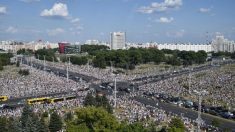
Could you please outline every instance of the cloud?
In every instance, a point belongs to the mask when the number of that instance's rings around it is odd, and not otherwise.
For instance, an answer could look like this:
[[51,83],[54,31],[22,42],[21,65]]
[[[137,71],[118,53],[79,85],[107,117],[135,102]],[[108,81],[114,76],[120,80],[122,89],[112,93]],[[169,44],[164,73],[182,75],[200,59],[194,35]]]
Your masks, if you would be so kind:
[[56,36],[57,35],[65,32],[64,29],[60,28],[56,28],[56,29],[47,30],[48,35],[51,36]]
[[185,35],[185,31],[186,30],[182,29],[179,31],[174,31],[166,32],[166,34],[168,37],[179,38],[184,36]]
[[60,3],[55,3],[52,8],[48,10],[48,9],[43,10],[40,15],[40,16],[47,17],[63,18],[66,18],[69,14],[68,9],[66,4]]
[[8,33],[12,33],[13,34],[18,32],[18,29],[12,26],[9,26],[5,31]]
[[149,6],[143,6],[138,9],[137,8],[137,12],[143,13],[146,14],[151,14],[155,12],[163,12],[167,11],[171,9],[175,9],[178,8],[183,5],[183,4],[182,0],[163,0],[165,1],[160,3],[156,2],[151,3],[151,5]]
[[80,21],[80,19],[78,18],[74,18],[76,19],[72,19],[71,22],[72,23],[79,23]]
[[7,10],[7,8],[3,6],[0,6],[0,15],[6,14],[7,12],[6,8]]
[[200,7],[199,12],[204,13],[208,13],[212,10],[209,8],[201,8]]
[[166,17],[162,17],[156,21],[159,21],[157,22],[164,23],[170,23],[175,19],[172,17],[168,18]]
[[26,3],[39,2],[41,1],[39,0],[19,0]]
[[73,20],[72,18],[70,22],[72,23],[75,28],[75,29],[80,30],[84,29],[83,28],[80,23],[80,19],[78,18],[74,18]]

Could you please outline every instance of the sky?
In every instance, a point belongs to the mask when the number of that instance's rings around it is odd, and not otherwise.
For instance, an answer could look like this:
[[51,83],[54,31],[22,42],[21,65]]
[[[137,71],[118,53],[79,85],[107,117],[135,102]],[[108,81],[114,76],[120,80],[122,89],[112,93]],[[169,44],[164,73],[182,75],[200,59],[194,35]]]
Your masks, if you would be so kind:
[[82,43],[89,39],[96,39],[102,41],[109,42],[110,32],[115,32],[119,31],[126,32],[126,40],[129,42],[143,43],[141,42],[157,42],[161,43],[166,42],[180,42],[205,43],[217,35],[223,35],[230,40],[235,40],[235,0],[0,0],[0,40],[33,41],[41,40],[45,41],[58,42],[64,41],[71,42],[80,42]]

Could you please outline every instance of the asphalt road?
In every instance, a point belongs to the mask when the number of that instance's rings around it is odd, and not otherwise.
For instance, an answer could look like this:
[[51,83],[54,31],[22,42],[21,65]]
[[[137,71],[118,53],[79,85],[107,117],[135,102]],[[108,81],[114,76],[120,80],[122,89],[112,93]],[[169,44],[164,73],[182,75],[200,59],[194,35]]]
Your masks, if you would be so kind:
[[160,75],[152,76],[148,76],[140,78],[137,78],[132,81],[141,81],[139,80],[146,81],[138,84],[138,85],[142,85],[147,82],[148,83],[150,83],[162,80],[171,78],[179,76],[186,74],[187,74],[200,71],[209,69],[213,68],[217,68],[221,66],[222,65],[231,64],[235,63],[235,61],[231,60],[233,61],[228,61],[222,62],[219,66],[215,65],[207,65],[196,67],[195,67],[191,70],[187,69],[175,72],[162,74]]
[[[87,82],[99,80],[97,78],[90,76],[89,76],[82,74],[68,71],[70,72],[68,72],[69,74],[69,78],[74,80],[75,79],[77,78],[75,77],[82,78],[82,80],[86,81]],[[45,69],[49,69],[54,72],[56,73],[56,72],[60,73],[60,74],[65,76],[66,78],[67,71],[62,69],[57,68],[49,66],[45,66]],[[31,63],[33,64],[32,66],[36,68],[37,67],[42,70],[44,69],[44,66],[42,64],[36,63]],[[26,60],[24,63],[27,64]]]
[[[190,109],[188,109],[181,107],[176,106],[172,104],[156,101],[155,100],[142,97],[135,97],[134,99],[144,104],[152,106],[163,109],[164,110],[168,112],[170,112],[174,113],[178,115],[181,115],[183,113],[184,116],[194,120],[198,117],[197,111],[194,111]],[[215,116],[210,115],[205,113],[202,113],[201,116],[203,120],[207,124],[211,124],[212,120],[216,119],[220,121],[220,128],[223,129],[228,128],[232,130],[233,131],[235,131],[235,121],[229,120]],[[158,106],[155,104],[158,103]]]

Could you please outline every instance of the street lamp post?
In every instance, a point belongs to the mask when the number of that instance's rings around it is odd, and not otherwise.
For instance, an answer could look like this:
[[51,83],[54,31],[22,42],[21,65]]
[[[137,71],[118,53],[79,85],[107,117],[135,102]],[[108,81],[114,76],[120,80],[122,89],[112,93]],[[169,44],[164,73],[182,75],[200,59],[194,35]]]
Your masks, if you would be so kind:
[[191,69],[189,72],[189,76],[188,89],[188,93],[191,94],[191,80],[192,76],[191,73]]
[[53,68],[54,66],[54,57],[52,57],[53,61]]
[[44,66],[43,70],[45,71],[45,55],[42,57],[44,57],[43,66]]
[[67,67],[67,81],[68,83],[69,76],[69,72],[70,62],[70,58],[69,56],[69,61]]
[[208,92],[204,90],[202,91],[200,91],[194,90],[194,92],[197,96],[198,94],[198,100],[199,98],[198,102],[199,100],[198,111],[198,117],[196,121],[197,121],[197,132],[200,132],[201,131],[200,127],[201,129],[201,125],[203,121],[201,117],[201,108],[202,96],[206,96],[204,95],[208,94]]
[[116,99],[116,95],[117,91],[116,86],[116,77],[115,75],[114,84],[114,108],[116,108],[117,104]]

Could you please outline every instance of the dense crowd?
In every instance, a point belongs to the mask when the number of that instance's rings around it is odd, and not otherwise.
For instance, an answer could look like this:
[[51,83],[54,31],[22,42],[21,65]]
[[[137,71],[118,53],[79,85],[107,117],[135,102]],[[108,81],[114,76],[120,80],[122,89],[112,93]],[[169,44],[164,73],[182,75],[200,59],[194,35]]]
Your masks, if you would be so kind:
[[[126,94],[117,97],[117,107],[114,113],[119,120],[126,120],[130,123],[137,121],[146,121],[145,125],[149,125],[147,121],[151,120],[159,124],[163,122],[168,123],[172,117],[179,116],[184,122],[185,126],[189,129],[194,129],[195,121],[181,115],[177,115],[165,111],[155,106],[148,106],[135,100],[130,97],[141,96],[144,92],[161,93],[174,96],[185,97],[196,102],[197,96],[193,94],[193,90],[204,90],[208,91],[208,95],[202,99],[209,105],[218,105],[225,104],[234,109],[235,107],[233,103],[235,100],[233,97],[235,96],[234,86],[235,82],[235,70],[226,70],[217,68],[203,71],[190,73],[191,76],[187,75],[183,75],[167,79],[149,83],[144,83],[138,87],[140,91],[137,90],[130,94]],[[43,95],[52,93],[56,93],[72,91],[82,98],[75,99],[51,104],[39,104],[33,105],[35,112],[43,112],[52,109],[56,109],[62,116],[65,112],[64,109],[72,109],[76,107],[82,107],[82,103],[88,91],[79,91],[89,86],[91,83],[83,81],[82,82],[70,80],[68,82],[66,78],[58,76],[51,72],[51,73],[35,69],[26,65],[21,65],[22,68],[30,69],[30,75],[26,76],[15,74],[0,75],[1,95],[6,95],[13,98],[19,97]],[[87,65],[85,66],[81,66],[69,64],[69,70],[73,72],[95,77],[106,82],[115,80],[110,68],[103,69],[95,68]],[[7,116],[20,116],[23,108],[12,109],[14,110],[8,109],[0,110],[0,116],[4,115]],[[146,74],[120,74],[116,76],[118,81],[129,80],[131,81],[135,78],[146,76]],[[65,70],[68,64],[64,63],[57,63],[47,62],[46,65],[53,66]],[[112,104],[114,99],[113,95],[109,95],[108,98]],[[38,62],[43,64],[43,61],[33,60]],[[141,80],[134,83],[141,83],[144,81]],[[155,75],[155,73],[151,73],[150,75]]]
[[26,65],[23,65],[22,68],[29,69],[30,74],[27,76],[23,76],[16,74],[11,74],[1,75],[0,83],[2,87],[1,88],[1,95],[6,95],[10,97],[11,98],[22,97],[33,96],[37,96],[55,93],[58,93],[72,91],[76,91],[84,88],[90,86],[84,81],[80,82],[76,82],[72,80],[66,80],[66,78],[54,75],[53,73],[46,72],[32,68]]
[[227,70],[223,68],[213,68],[215,69],[210,69],[203,71],[190,73],[190,75],[183,75],[167,79],[154,82],[147,83],[143,85],[142,84],[139,88],[142,92],[160,93],[170,95],[176,97],[183,97],[187,99],[189,99],[195,102],[197,101],[197,96],[194,92],[194,90],[200,91],[205,90],[208,92],[203,98],[203,102],[207,105],[214,106],[225,106],[230,108],[231,109],[235,109],[235,104],[234,106],[235,98],[235,93],[234,89],[235,79],[235,71],[233,70]]
[[[38,113],[37,112],[41,113],[50,111],[51,110],[56,110],[59,114],[63,116],[65,113],[69,111],[75,109],[73,108],[81,107],[84,100],[84,97],[80,97],[82,98],[78,98],[71,100],[64,101],[51,104],[37,104],[31,105],[34,111],[34,112]],[[6,109],[0,110],[0,116],[14,117],[18,117],[22,115],[21,114],[23,109],[23,107],[17,107],[14,109]]]
[[[182,114],[183,115],[177,115],[173,113],[165,111],[165,110],[159,108],[158,105],[154,106],[147,105],[130,98],[131,97],[125,95],[117,98],[117,106],[115,112],[115,116],[121,121],[128,121],[128,123],[132,123],[140,121],[145,123],[144,124],[146,127],[152,123],[157,124],[161,127],[166,125],[170,122],[172,118],[177,117],[181,119],[185,125],[188,131],[189,130],[195,130],[196,120],[192,120],[186,117]],[[130,96],[132,96],[136,96],[134,94]],[[110,98],[113,99],[112,95]]]

